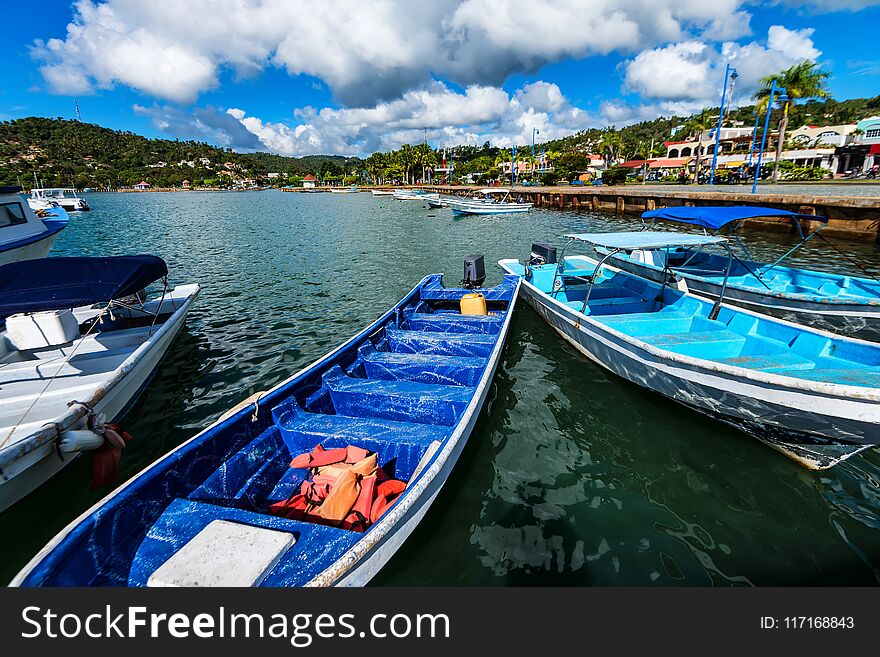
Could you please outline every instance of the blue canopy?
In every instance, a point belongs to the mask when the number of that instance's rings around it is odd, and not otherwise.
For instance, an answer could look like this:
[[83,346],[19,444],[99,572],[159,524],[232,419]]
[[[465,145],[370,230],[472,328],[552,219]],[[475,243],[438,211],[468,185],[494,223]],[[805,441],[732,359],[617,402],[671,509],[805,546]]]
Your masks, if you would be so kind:
[[766,217],[801,218],[820,221],[827,224],[827,218],[815,215],[800,214],[786,210],[764,207],[736,206],[679,206],[647,211],[640,215],[645,219],[663,219],[700,226],[713,230],[717,230],[729,223],[751,218]]
[[55,257],[21,261],[0,266],[0,317],[6,317],[16,313],[33,312],[79,307],[121,298],[134,294],[168,273],[166,264],[160,257],[149,255],[111,257]]
[[726,243],[727,239],[719,236],[653,231],[637,231],[633,232],[614,232],[570,234],[565,235],[567,238],[610,249],[621,249],[628,250],[637,249],[652,250],[668,248],[699,246]]

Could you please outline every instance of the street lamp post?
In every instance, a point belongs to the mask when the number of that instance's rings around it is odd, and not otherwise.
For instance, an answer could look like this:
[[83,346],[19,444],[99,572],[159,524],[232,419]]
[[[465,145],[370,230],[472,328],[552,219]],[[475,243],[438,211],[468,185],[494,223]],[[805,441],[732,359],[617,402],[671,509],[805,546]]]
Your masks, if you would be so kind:
[[539,129],[533,127],[532,136],[532,180],[534,183],[535,156],[535,135],[540,133]]
[[[758,159],[755,170],[753,183],[752,194],[756,193],[757,184],[763,157],[764,150],[769,126],[770,117],[775,96],[777,90],[775,78],[772,82],[766,110],[765,120]],[[780,95],[784,95],[787,93],[785,88],[779,88]]]
[[[714,149],[709,182],[710,186],[714,184],[714,175],[715,175],[722,123],[729,80],[735,81],[738,75],[735,68],[728,63],[725,72],[724,85],[722,90],[721,105],[720,104],[718,123],[716,129]],[[700,147],[698,142],[698,148]]]
[[516,151],[516,147],[512,145],[511,156],[511,188],[515,186],[516,170],[515,163]]

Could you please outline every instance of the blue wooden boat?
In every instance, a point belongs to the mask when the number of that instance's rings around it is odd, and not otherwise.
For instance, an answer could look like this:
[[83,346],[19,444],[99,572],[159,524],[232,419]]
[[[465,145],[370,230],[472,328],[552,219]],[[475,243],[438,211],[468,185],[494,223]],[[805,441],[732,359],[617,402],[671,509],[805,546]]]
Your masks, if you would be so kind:
[[[699,226],[714,233],[727,226],[732,226],[731,236],[742,254],[735,257],[728,273],[728,256],[707,250],[704,246],[654,251],[623,251],[614,256],[614,264],[621,269],[660,282],[671,276],[685,281],[690,292],[714,299],[718,298],[723,280],[727,277],[726,301],[731,304],[791,321],[838,333],[875,341],[880,340],[880,282],[876,279],[789,267],[782,264],[794,251],[816,236],[823,238],[819,232],[827,223],[827,218],[771,208],[735,206],[725,207],[695,207],[686,206],[659,209],[642,213],[649,230],[657,219]],[[759,217],[790,221],[800,233],[801,241],[772,263],[755,262],[737,231],[745,220]],[[801,221],[815,222],[816,228],[805,234],[801,229]]]
[[[363,585],[385,564],[423,517],[449,475],[466,442],[486,398],[503,347],[520,283],[519,277],[507,275],[499,286],[483,290],[489,315],[464,315],[459,312],[460,299],[469,289],[443,287],[440,274],[425,277],[405,298],[357,335],[298,374],[214,424],[155,463],[73,522],[44,548],[12,582],[25,586],[255,585],[277,587]],[[375,524],[360,532],[267,514],[269,504],[288,499],[300,486],[307,471],[289,467],[291,458],[320,445],[328,449],[354,444],[375,452],[384,469],[407,485],[403,493]]]
[[828,333],[695,296],[672,285],[654,282],[607,265],[619,252],[639,250],[660,250],[706,246],[729,247],[724,237],[648,231],[644,232],[576,234],[566,236],[576,243],[597,247],[607,252],[600,262],[586,256],[567,256],[556,262],[551,251],[536,244],[528,263],[505,259],[499,263],[505,271],[525,277],[522,289],[525,298],[560,335],[586,356],[623,378],[749,433],[813,470],[826,468],[880,442],[880,345]]

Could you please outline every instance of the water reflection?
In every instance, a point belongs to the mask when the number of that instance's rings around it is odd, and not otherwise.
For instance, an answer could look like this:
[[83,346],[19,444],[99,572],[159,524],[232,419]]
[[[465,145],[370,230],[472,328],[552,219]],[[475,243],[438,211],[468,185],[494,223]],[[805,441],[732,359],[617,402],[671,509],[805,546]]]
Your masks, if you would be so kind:
[[[376,579],[375,584],[468,585],[695,585],[876,584],[880,578],[880,452],[873,450],[827,472],[810,473],[748,437],[608,375],[567,346],[523,303],[513,321],[509,340],[485,409],[454,473],[420,527]],[[157,253],[168,261],[174,283],[199,281],[204,289],[168,359],[123,422],[137,438],[123,460],[123,476],[129,476],[212,422],[221,412],[256,391],[271,387],[352,335],[407,292],[425,274],[444,270],[453,284],[459,279],[464,255],[485,253],[490,285],[500,278],[496,260],[525,255],[532,241],[560,243],[564,232],[633,229],[633,216],[536,210],[525,216],[452,218],[451,213],[366,195],[256,193],[91,195],[92,214],[75,218],[56,243],[55,255]],[[8,579],[57,531],[107,492],[89,490],[89,462],[82,458],[24,502],[0,516],[3,542],[0,579]],[[795,253],[793,263],[845,272],[847,263],[819,242]],[[793,235],[749,233],[749,244],[760,258],[782,253],[793,241]],[[834,241],[857,254],[873,274],[880,274],[880,258],[874,243]]]

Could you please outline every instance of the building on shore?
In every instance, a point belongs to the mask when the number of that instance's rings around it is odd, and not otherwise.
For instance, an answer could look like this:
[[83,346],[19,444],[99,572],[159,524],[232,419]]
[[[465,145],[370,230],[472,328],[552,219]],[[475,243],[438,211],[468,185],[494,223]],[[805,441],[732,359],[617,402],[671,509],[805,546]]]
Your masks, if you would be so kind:
[[302,180],[302,188],[315,188],[317,185],[317,178],[311,174],[307,174]]
[[134,190],[144,191],[150,189],[151,185],[146,181],[142,181],[132,186]]

